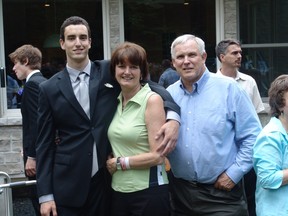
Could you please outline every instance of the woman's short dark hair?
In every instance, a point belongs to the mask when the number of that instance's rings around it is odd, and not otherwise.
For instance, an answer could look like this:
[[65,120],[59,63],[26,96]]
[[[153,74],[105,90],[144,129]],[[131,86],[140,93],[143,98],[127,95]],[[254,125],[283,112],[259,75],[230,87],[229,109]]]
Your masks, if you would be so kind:
[[147,79],[149,74],[148,67],[147,57],[146,52],[143,47],[134,43],[129,42],[125,42],[116,47],[112,54],[110,69],[111,74],[115,79],[115,69],[116,65],[120,64],[129,63],[133,65],[136,65],[140,67],[141,75],[142,79]]
[[287,91],[288,93],[288,75],[281,75],[278,77],[272,82],[268,92],[269,101],[270,109],[271,107],[270,112],[271,116],[274,116],[278,118],[281,114],[281,113],[280,109],[284,107],[285,105],[285,100],[284,95]]

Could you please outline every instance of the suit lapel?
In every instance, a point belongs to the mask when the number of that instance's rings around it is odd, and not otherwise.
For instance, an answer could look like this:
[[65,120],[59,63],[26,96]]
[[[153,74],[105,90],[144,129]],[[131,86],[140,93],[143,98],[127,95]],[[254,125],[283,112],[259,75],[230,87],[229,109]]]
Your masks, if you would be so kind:
[[89,88],[90,106],[90,117],[93,122],[94,112],[98,95],[98,91],[100,79],[100,72],[96,67],[95,63],[91,62],[91,68],[90,75]]
[[77,112],[87,119],[89,119],[81,106],[78,101],[74,93],[69,75],[67,69],[65,68],[62,73],[60,72],[58,76],[58,80],[57,85],[59,88],[61,92],[66,99]]

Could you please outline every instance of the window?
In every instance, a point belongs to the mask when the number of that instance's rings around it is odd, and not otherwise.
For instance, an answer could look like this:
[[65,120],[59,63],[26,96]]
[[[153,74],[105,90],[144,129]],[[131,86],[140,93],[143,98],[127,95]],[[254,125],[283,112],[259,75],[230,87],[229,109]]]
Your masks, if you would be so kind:
[[242,43],[243,54],[242,58],[242,71],[254,77],[258,85],[259,90],[262,97],[267,97],[269,87],[271,82],[280,75],[287,73],[288,63],[287,59],[288,55],[287,51],[288,43],[287,32],[288,34],[288,16],[287,12],[288,8],[288,0],[239,0],[240,24],[240,39]]
[[31,44],[37,47],[41,50],[43,58],[41,71],[46,78],[50,77],[65,66],[65,52],[59,47],[59,30],[62,23],[66,18],[73,15],[82,17],[86,19],[90,25],[92,35],[92,46],[90,50],[90,59],[103,59],[103,42],[102,19],[102,5],[101,0],[71,0],[67,1],[55,0],[47,0],[43,1],[35,0],[2,0],[3,8],[3,18],[0,17],[1,23],[3,19],[5,51],[0,48],[0,52],[4,52],[5,64],[0,66],[4,68],[6,73],[6,84],[7,102],[7,108],[10,109],[20,108],[21,104],[21,94],[23,86],[23,82],[17,79],[12,69],[13,65],[8,56],[13,51],[24,44]]
[[149,62],[151,67],[150,70],[152,80],[157,81],[162,72],[161,63],[163,59],[170,59],[170,47],[172,42],[177,36],[188,33],[189,34],[193,34],[201,38],[205,41],[208,57],[206,64],[209,69],[214,72],[216,71],[216,60],[215,53],[216,37],[215,14],[215,1],[207,0],[202,0],[184,1],[190,4],[185,5],[183,0],[165,1],[156,0],[154,1],[141,0],[137,1],[129,0],[124,0],[124,18],[125,40],[137,43],[145,48],[147,52]]

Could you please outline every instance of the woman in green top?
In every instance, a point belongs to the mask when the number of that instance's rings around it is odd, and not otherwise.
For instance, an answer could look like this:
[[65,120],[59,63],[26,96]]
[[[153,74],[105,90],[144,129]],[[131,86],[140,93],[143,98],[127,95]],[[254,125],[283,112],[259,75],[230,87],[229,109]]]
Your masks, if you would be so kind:
[[161,139],[156,141],[155,138],[157,132],[165,122],[165,113],[162,98],[157,94],[151,91],[149,85],[140,82],[148,78],[148,64],[145,50],[140,46],[133,43],[125,42],[117,47],[112,55],[111,62],[111,72],[120,85],[122,90],[118,98],[119,102],[116,112],[108,130],[108,135],[113,151],[113,157],[107,161],[107,167],[112,176],[112,186],[113,190],[112,207],[112,216],[128,216],[132,215],[147,216],[155,215],[168,216],[170,208],[169,202],[168,181],[164,163],[164,158],[157,149],[161,142]]

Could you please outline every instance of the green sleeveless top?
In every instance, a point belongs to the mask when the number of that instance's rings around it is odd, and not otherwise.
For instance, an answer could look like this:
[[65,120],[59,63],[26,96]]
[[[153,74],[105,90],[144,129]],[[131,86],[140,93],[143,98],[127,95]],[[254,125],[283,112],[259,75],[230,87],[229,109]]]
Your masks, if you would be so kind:
[[[148,133],[145,123],[145,113],[147,101],[151,95],[156,93],[152,92],[148,84],[146,84],[134,97],[129,100],[124,110],[122,112],[122,92],[118,97],[119,103],[116,112],[108,130],[108,135],[113,151],[114,157],[127,157],[147,152],[149,152]],[[168,183],[168,181],[164,163],[163,164],[145,169],[132,169],[123,171],[118,169],[112,176],[112,188],[116,191],[127,193],[129,192],[133,192]]]

